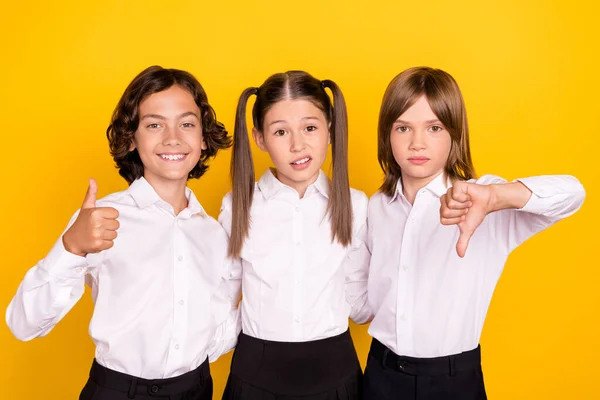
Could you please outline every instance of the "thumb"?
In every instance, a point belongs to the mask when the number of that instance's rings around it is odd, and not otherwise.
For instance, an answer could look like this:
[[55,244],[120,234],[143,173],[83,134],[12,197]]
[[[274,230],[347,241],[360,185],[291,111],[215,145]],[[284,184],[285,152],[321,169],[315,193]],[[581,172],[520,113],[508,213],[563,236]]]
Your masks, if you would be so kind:
[[466,252],[470,239],[473,234],[473,231],[471,230],[464,229],[459,227],[460,231],[460,233],[456,247],[457,254],[461,257],[461,258],[465,256]]
[[96,182],[93,178],[89,178],[89,186],[88,188],[81,208],[84,209],[95,208],[96,206],[96,197],[98,188]]

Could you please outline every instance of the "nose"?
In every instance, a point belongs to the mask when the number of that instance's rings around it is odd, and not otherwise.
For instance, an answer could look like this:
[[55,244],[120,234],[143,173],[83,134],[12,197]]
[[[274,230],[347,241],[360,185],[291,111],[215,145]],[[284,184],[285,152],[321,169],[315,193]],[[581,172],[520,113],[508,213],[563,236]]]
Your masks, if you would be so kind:
[[299,152],[305,149],[305,138],[303,132],[293,132],[291,135],[291,146],[290,150],[293,152]]
[[175,129],[169,126],[168,126],[164,129],[163,134],[163,144],[166,145],[178,145],[180,144],[180,140],[179,135],[177,129]]
[[415,130],[413,134],[411,136],[410,149],[413,150],[418,151],[426,149],[427,145],[426,144],[426,133],[421,130]]

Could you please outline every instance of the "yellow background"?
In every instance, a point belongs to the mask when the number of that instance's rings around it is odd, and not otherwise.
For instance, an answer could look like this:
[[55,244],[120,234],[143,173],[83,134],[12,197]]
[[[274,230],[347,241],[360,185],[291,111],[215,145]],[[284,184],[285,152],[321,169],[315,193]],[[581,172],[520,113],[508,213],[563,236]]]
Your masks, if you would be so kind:
[[[112,111],[127,84],[141,70],[152,64],[189,70],[201,80],[219,117],[232,131],[236,101],[244,87],[259,85],[270,73],[303,68],[321,79],[333,79],[343,88],[348,105],[350,124],[350,169],[352,186],[373,195],[382,179],[376,159],[376,126],[381,97],[389,80],[403,69],[421,64],[445,69],[458,80],[467,103],[475,164],[479,174],[494,173],[510,179],[537,174],[571,173],[580,179],[589,193],[580,213],[528,241],[511,255],[489,311],[482,339],[484,373],[490,399],[597,399],[600,322],[598,241],[600,179],[597,171],[600,74],[598,70],[598,6],[591,1],[507,1],[490,4],[482,1],[454,2],[445,0],[405,1],[306,0],[290,2],[176,1],[113,1],[5,2],[0,29],[0,97],[2,150],[0,174],[0,258],[0,308],[3,313],[26,271],[46,254],[83,198],[89,176],[97,178],[101,196],[127,187],[113,167],[104,133]],[[0,327],[0,397],[8,399],[75,399],[85,382],[94,350],[86,331],[93,304],[88,293],[48,337],[23,344],[13,338],[3,322]],[[209,213],[216,217],[222,196],[228,191],[229,151],[219,155],[206,176],[190,184]],[[228,371],[230,354],[212,365],[216,399],[220,397]],[[370,341],[365,327],[351,326],[361,360],[365,361]],[[262,154],[256,160],[259,173],[270,164]]]

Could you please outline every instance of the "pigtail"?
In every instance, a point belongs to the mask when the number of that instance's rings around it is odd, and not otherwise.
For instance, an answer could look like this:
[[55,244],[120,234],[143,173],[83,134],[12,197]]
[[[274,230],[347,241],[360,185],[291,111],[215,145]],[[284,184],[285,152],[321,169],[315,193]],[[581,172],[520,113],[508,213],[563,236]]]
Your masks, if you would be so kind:
[[328,205],[331,217],[332,235],[332,240],[337,239],[340,244],[347,246],[351,243],[352,239],[353,214],[348,172],[348,121],[345,101],[342,93],[338,85],[334,82],[330,80],[325,80],[321,82],[323,88],[329,88],[333,95],[333,109],[331,125],[332,163],[332,179]]
[[246,110],[249,97],[257,94],[258,88],[247,88],[241,95],[237,107],[233,139],[233,148],[230,171],[232,183],[232,218],[231,235],[229,245],[229,255],[234,258],[239,257],[241,253],[244,242],[249,233],[250,221],[250,211],[253,197],[255,182],[254,168],[247,125],[246,118]]

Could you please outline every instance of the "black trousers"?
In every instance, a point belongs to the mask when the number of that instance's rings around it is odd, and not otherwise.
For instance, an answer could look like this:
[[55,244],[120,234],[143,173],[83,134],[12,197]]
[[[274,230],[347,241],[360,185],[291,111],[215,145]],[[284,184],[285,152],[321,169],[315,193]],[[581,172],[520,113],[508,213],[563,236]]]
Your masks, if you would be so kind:
[[213,385],[208,360],[207,360],[196,369],[185,374],[172,378],[151,380],[139,378],[112,370],[102,366],[94,360],[91,369],[89,378],[80,395],[79,400],[127,400],[131,399],[142,400],[212,400]]
[[416,358],[396,355],[377,340],[373,339],[367,362],[364,379],[364,400],[487,400],[481,366],[480,346],[470,351],[450,356],[431,358]]
[[234,355],[230,373],[223,398],[227,400],[359,400],[361,395],[362,372],[350,333],[347,331],[340,335],[325,339],[307,342],[278,342],[262,340],[241,333]]

